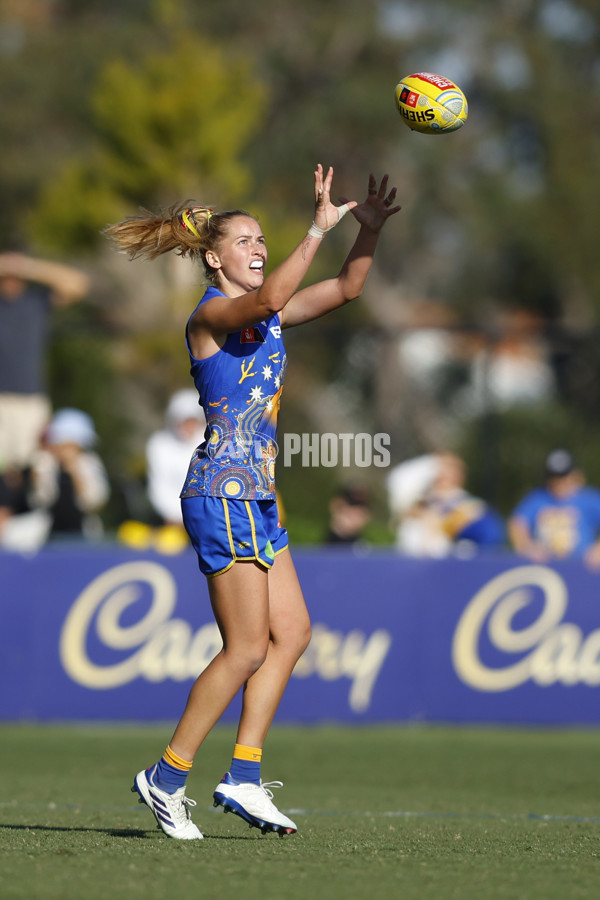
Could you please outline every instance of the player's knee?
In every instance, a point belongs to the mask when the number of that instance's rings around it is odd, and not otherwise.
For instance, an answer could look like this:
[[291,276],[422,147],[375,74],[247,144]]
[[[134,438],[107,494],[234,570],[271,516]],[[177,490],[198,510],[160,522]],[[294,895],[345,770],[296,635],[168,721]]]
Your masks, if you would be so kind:
[[261,668],[266,659],[266,653],[263,655],[257,655],[252,658],[248,660],[248,673],[247,677],[249,677]]
[[312,635],[312,631],[310,621],[305,626],[301,632],[298,637],[298,642],[299,656],[301,656],[307,648],[310,642]]
[[307,648],[310,642],[311,636],[311,629],[310,622],[308,622],[301,627],[297,629],[293,636],[290,640],[288,645],[290,653],[297,661],[300,658]]
[[243,659],[246,671],[246,677],[250,677],[262,666],[266,659],[268,651],[268,640],[248,647],[244,655]]
[[261,667],[265,660],[267,655],[269,643],[268,638],[267,639],[240,643],[233,642],[226,645],[223,650],[229,668],[237,673],[242,683],[250,677]]

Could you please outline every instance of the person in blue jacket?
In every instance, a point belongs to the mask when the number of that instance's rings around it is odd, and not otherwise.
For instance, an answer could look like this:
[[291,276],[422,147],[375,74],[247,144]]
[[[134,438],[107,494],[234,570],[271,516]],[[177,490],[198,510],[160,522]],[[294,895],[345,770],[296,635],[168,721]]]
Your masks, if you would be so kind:
[[[132,788],[151,809],[164,833],[176,839],[199,839],[203,836],[190,817],[191,801],[185,795],[186,778],[199,747],[242,686],[242,708],[231,766],[213,793],[213,801],[264,831],[296,833],[296,824],[273,805],[271,788],[282,783],[261,781],[262,748],[271,723],[294,666],[310,640],[310,621],[288,547],[287,533],[279,519],[275,489],[276,424],[286,365],[282,331],[320,317],[357,297],[364,287],[382,227],[401,207],[393,205],[397,189],[388,190],[388,175],[378,183],[371,174],[365,202],[348,201],[337,207],[330,199],[333,171],[318,165],[314,175],[314,222],[288,257],[267,276],[267,245],[258,220],[241,209],[219,213],[207,207],[183,205],[164,214],[135,216],[105,229],[108,237],[132,258],[140,256],[151,259],[171,250],[201,263],[209,286],[187,322],[186,339],[192,375],[207,422],[206,439],[194,452],[181,496],[184,523],[207,581],[212,608],[224,646],[194,683],[182,716],[161,760],[137,774]],[[300,289],[324,237],[349,210],[360,225],[358,236],[337,276]]]
[[585,484],[585,476],[568,450],[557,448],[548,455],[545,466],[545,484],[527,493],[512,512],[508,525],[509,535],[512,546],[517,553],[537,562],[544,562],[571,557],[581,558],[592,568],[600,567],[600,490]]

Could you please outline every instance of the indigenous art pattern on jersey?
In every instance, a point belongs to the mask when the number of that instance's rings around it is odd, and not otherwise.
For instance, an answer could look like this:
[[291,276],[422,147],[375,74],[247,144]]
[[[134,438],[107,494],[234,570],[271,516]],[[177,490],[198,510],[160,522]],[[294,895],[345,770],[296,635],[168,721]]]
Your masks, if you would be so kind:
[[[279,316],[275,315],[258,324],[228,335],[223,347],[210,358],[202,360],[194,358],[189,348],[191,370],[207,420],[206,438],[193,454],[181,497],[210,496],[249,500],[274,498],[275,494],[275,459],[277,454],[276,427],[286,363]],[[200,303],[223,294],[213,288],[208,288]]]

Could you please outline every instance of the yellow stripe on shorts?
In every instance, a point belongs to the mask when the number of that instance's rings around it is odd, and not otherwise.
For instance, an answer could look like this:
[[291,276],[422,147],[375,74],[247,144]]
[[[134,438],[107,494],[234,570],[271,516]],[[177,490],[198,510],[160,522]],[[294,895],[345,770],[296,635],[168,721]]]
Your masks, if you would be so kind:
[[250,505],[248,501],[244,501],[248,515],[251,527],[252,535],[252,540],[255,556],[258,560],[260,557],[260,553],[257,545],[255,523],[254,519]]
[[236,560],[236,555],[231,527],[228,503],[227,499],[222,498],[226,525],[232,560]]

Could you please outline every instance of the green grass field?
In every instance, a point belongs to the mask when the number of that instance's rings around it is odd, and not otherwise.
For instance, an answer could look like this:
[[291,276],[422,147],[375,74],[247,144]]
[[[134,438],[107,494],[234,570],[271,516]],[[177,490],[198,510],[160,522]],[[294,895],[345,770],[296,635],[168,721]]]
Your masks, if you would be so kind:
[[286,782],[274,801],[298,822],[299,834],[282,839],[248,828],[241,819],[212,808],[212,790],[230,762],[233,729],[218,728],[203,746],[190,777],[188,794],[199,802],[193,816],[206,840],[188,843],[170,840],[154,827],[154,818],[129,791],[134,773],[157,759],[170,735],[170,727],[5,725],[0,728],[0,894],[1,900],[51,898],[186,900],[190,898],[324,898],[462,898],[596,898],[600,893],[600,731],[488,729],[434,727],[320,728],[273,728],[265,752],[262,777]]

